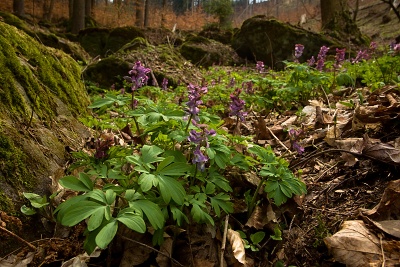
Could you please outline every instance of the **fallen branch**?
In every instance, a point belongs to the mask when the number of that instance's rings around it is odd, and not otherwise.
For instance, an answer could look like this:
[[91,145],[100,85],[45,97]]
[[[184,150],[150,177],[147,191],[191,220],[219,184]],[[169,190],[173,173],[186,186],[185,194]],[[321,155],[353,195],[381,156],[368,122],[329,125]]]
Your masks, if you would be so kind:
[[5,228],[1,226],[0,225],[0,230],[1,230],[12,236],[17,239],[21,242],[25,244],[31,249],[35,251],[36,251],[37,248],[33,245],[27,241],[17,235]]
[[123,236],[120,236],[122,239],[127,240],[134,243],[138,244],[154,251],[161,254],[166,257],[167,257],[176,264],[180,266],[184,267],[183,265],[178,262],[178,261],[174,259],[169,255],[168,254],[158,250],[150,246],[140,242],[134,240]]

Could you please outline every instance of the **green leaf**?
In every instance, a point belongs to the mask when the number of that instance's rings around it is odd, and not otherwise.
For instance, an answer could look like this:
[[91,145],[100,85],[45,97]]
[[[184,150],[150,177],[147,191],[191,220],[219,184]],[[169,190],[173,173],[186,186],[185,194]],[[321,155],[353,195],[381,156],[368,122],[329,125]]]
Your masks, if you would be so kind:
[[114,202],[116,197],[116,193],[111,189],[108,189],[106,192],[105,196],[106,200],[106,202],[108,205],[112,205]]
[[73,176],[65,176],[59,180],[60,185],[64,187],[65,188],[70,189],[76,191],[80,191],[87,192],[92,190],[93,188],[94,187],[89,187],[85,184],[87,181],[84,182],[78,179],[77,177]]
[[159,206],[153,202],[152,202],[148,200],[135,200],[137,201],[129,202],[129,206],[134,209],[136,209],[142,211],[146,216],[150,223],[153,227],[154,229],[158,229],[163,227],[165,222],[164,216]]
[[105,195],[103,191],[98,189],[96,189],[86,194],[89,196],[89,197],[102,203],[107,204],[107,201]]
[[159,162],[163,160],[165,158],[159,157],[157,156],[162,153],[164,150],[154,145],[153,146],[145,145],[141,148],[142,157],[141,155],[141,157],[143,162],[146,163],[150,163]]
[[167,157],[161,162],[159,164],[156,171],[157,173],[161,172],[164,168],[174,161],[174,157],[173,156],[169,156]]
[[103,208],[98,208],[90,217],[87,223],[87,229],[90,231],[92,231],[98,228],[101,224],[104,218],[105,209],[105,206],[101,207]]
[[32,208],[26,206],[26,205],[22,205],[20,209],[22,213],[29,216],[29,215],[33,215],[36,214],[36,210]]
[[66,226],[73,226],[85,219],[100,209],[104,209],[104,205],[91,201],[81,201],[76,205],[68,208],[64,215],[61,219],[61,223]]
[[268,197],[273,199],[276,205],[279,206],[285,202],[286,202],[287,198],[284,193],[280,190],[276,190],[269,193],[268,192]]
[[191,214],[194,220],[198,223],[209,223],[214,226],[214,222],[212,218],[208,213],[203,211],[199,205],[195,204],[194,203],[191,210]]
[[157,169],[156,173],[169,176],[182,176],[186,174],[191,168],[187,163],[180,162],[176,162],[164,167],[165,168],[157,168]]
[[204,191],[205,194],[210,195],[214,193],[215,191],[215,185],[212,183],[207,183],[206,187]]
[[178,205],[182,205],[184,201],[185,195],[186,197],[186,192],[181,183],[173,178],[167,176],[159,175],[158,174],[159,186],[160,193],[163,199],[166,204],[169,204],[171,197]]
[[29,193],[23,192],[24,197],[28,199],[33,207],[39,209],[45,206],[49,205],[49,203],[46,196],[43,196],[43,197],[37,194],[33,193]]
[[134,212],[130,212],[131,208],[127,208],[123,210],[118,214],[117,219],[119,221],[125,225],[132,230],[133,230],[139,233],[144,233],[146,230],[146,225],[142,217]]
[[210,197],[211,203],[212,206],[217,216],[220,217],[220,208],[221,208],[227,213],[231,213],[234,211],[233,206],[233,205],[230,201],[230,196],[223,193],[220,193],[214,197]]
[[258,244],[263,240],[265,236],[265,232],[260,231],[250,235],[250,238],[253,244]]
[[93,102],[92,104],[87,107],[89,108],[99,108],[105,106],[111,106],[115,101],[116,100],[106,97],[104,98],[98,99]]
[[282,234],[281,230],[280,230],[278,225],[276,225],[274,229],[274,235],[271,235],[271,238],[274,240],[281,241],[282,239]]
[[157,186],[158,184],[158,180],[156,176],[152,174],[144,173],[143,173],[139,176],[138,183],[142,191],[145,192],[149,191],[153,186]]
[[90,191],[93,190],[94,184],[93,186],[93,182],[90,178],[86,173],[81,172],[80,174],[79,172],[79,179]]
[[179,209],[175,206],[170,206],[170,208],[173,218],[177,223],[178,226],[182,226],[183,222],[184,219],[186,223],[189,223],[189,221],[186,215]]
[[112,241],[115,236],[118,229],[118,222],[114,219],[113,219],[104,226],[97,235],[95,239],[96,244],[100,247],[100,248],[105,249],[110,242]]

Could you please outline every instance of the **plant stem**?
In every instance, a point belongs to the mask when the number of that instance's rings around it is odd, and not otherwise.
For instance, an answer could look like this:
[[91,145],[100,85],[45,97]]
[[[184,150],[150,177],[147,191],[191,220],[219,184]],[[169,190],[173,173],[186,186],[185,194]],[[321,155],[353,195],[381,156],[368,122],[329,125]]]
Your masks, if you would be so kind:
[[262,185],[267,178],[267,176],[265,176],[265,178],[264,176],[258,185],[256,189],[256,191],[255,191],[250,203],[249,202],[248,213],[248,217],[249,219],[251,215],[255,206],[255,204],[257,197],[259,191]]
[[190,125],[192,117],[194,116],[191,114],[188,120],[188,121],[187,125],[185,129],[185,133],[188,133],[188,129]]
[[140,130],[139,125],[135,117],[133,115],[133,118],[137,132],[138,136],[141,138],[142,144],[145,144],[143,136],[141,134]]

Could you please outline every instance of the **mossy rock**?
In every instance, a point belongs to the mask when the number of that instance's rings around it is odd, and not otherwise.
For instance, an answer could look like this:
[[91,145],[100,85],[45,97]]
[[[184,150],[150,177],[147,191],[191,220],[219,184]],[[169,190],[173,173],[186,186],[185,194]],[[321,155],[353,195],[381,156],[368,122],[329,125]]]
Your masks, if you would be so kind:
[[130,42],[134,39],[138,37],[146,38],[143,32],[138,28],[130,26],[126,26],[128,27],[120,27],[112,29],[109,34],[107,40],[105,48],[105,54],[103,55],[109,55],[109,54],[117,51],[121,48],[126,44]]
[[[202,76],[199,70],[178,53],[175,48],[168,45],[162,45],[154,46],[149,44],[137,50],[123,51],[117,52],[112,55],[93,64],[88,67],[83,74],[86,80],[97,84],[103,88],[108,88],[113,84],[121,84],[123,76],[129,76],[128,72],[137,61],[143,62],[145,66],[151,69],[159,85],[161,85],[163,78],[167,78],[169,82],[168,85],[174,88],[180,84],[187,84],[189,83],[198,84],[202,81]],[[154,82],[151,76],[148,84],[153,84]]]
[[90,56],[94,57],[99,56],[103,56],[105,52],[106,45],[108,37],[110,33],[110,30],[106,28],[86,28],[88,29],[81,30],[78,35],[78,40],[80,44]]
[[110,88],[110,86],[116,83],[120,82],[123,76],[127,76],[129,71],[131,68],[128,63],[113,55],[102,59],[95,63],[88,66],[83,74],[85,80],[90,81],[96,84],[102,88]]
[[52,47],[61,50],[70,55],[75,59],[81,61],[86,62],[89,58],[89,56],[81,46],[74,42],[50,32],[47,28],[41,27],[38,25],[35,26],[30,24],[14,15],[6,12],[0,12],[0,16],[2,17],[4,22],[17,28],[23,31],[29,35],[33,38],[38,40],[46,46]]
[[200,32],[199,35],[200,36],[217,41],[226,45],[230,45],[232,40],[233,35],[233,31],[231,30],[225,30],[221,29],[216,26],[210,26]]
[[[85,127],[76,120],[78,116],[88,114],[87,108],[89,101],[85,88],[80,76],[81,68],[70,56],[61,51],[44,46],[30,36],[10,25],[0,22],[0,70],[2,74],[0,78],[0,147],[0,194],[3,198],[0,202],[0,210],[12,213],[19,210],[19,206],[23,201],[21,195],[22,191],[45,193],[49,193],[51,182],[49,177],[66,164],[65,146],[78,147],[80,137],[88,134]],[[8,205],[11,201],[12,205]]]
[[180,48],[180,52],[182,56],[189,60],[196,65],[205,67],[209,67],[215,64],[218,65],[232,65],[230,66],[242,64],[242,62],[240,58],[237,54],[230,46],[226,45],[214,40],[208,39],[204,37],[200,36],[194,36],[187,38],[187,42],[184,42]]
[[335,51],[335,48],[341,48],[345,47],[337,41],[327,38],[322,35],[308,31],[274,19],[269,19],[265,16],[256,16],[245,20],[240,30],[233,36],[232,46],[241,57],[251,60],[262,61],[268,66],[279,69],[283,67],[283,60],[293,60],[293,56],[295,44],[303,44],[305,48],[300,61],[303,62],[309,59],[313,56],[316,57],[321,47],[325,45],[331,48],[330,51]]

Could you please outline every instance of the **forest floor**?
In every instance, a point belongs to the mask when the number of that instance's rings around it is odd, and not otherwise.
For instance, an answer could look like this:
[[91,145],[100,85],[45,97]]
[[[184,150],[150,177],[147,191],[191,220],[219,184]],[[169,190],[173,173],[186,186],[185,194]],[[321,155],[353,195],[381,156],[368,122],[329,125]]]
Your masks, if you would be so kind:
[[[254,260],[254,266],[272,266],[271,263],[280,260],[294,266],[346,266],[335,260],[327,247],[325,238],[330,237],[341,230],[345,221],[364,221],[368,235],[376,235],[381,243],[392,244],[396,239],[377,221],[387,221],[400,218],[399,204],[400,192],[396,179],[400,178],[400,156],[398,152],[400,145],[400,91],[394,87],[386,86],[371,93],[368,88],[357,88],[365,91],[365,105],[358,109],[351,109],[338,103],[336,111],[314,101],[309,104],[322,106],[321,112],[309,112],[303,121],[303,125],[313,125],[304,129],[303,138],[307,153],[291,158],[290,166],[293,171],[302,170],[301,176],[307,186],[307,195],[301,198],[296,198],[273,212],[287,226],[282,235],[282,242],[270,244],[260,249],[266,253],[260,258],[260,253],[248,253]],[[388,43],[400,35],[400,23],[394,13],[389,11],[387,4],[377,3],[360,7],[357,22],[362,32],[376,42]],[[80,254],[82,228],[76,227],[68,240],[50,240],[42,245],[45,260],[32,266],[60,266],[61,251],[68,256]],[[295,115],[288,113],[268,118],[267,127],[272,131],[286,122],[292,121]],[[334,103],[356,101],[360,97],[355,90],[349,90],[340,95],[329,96],[329,102]],[[283,155],[289,140],[280,140],[273,135],[270,141],[277,155]],[[348,248],[348,252],[343,248],[344,257],[356,257],[349,251],[360,249],[360,245],[369,244],[365,241]],[[244,131],[254,134],[254,123],[251,119],[242,126]],[[88,266],[105,266],[101,262],[107,260],[107,255],[103,255],[99,260],[93,259]],[[394,251],[391,255],[382,254],[373,256],[386,258],[387,262],[400,258]],[[188,248],[182,247],[181,254],[192,253]],[[201,237],[192,236],[192,244],[196,239],[206,242]],[[1,266],[28,266],[21,261],[19,265],[0,265]],[[203,261],[203,266],[215,266]],[[337,128],[333,126],[334,116],[337,123]],[[26,255],[25,260],[32,260],[31,256]],[[345,153],[339,150],[347,150],[353,153]],[[358,225],[353,233],[361,229]],[[209,249],[206,243],[202,249]],[[19,256],[23,253],[28,251],[19,251]],[[71,266],[80,266],[71,262]],[[5,215],[2,220],[7,222]],[[75,260],[80,263],[84,261]]]

